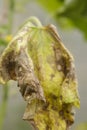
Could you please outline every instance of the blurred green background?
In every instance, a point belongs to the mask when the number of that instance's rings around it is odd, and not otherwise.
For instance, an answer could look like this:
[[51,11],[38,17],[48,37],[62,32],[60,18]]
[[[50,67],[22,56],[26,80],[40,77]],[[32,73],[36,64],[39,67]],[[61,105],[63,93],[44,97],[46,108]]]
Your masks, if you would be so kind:
[[[79,85],[79,90],[81,103],[81,107],[80,110],[76,110],[75,122],[71,129],[72,130],[87,130],[87,111],[86,113],[87,107],[87,100],[86,102],[87,96],[87,86],[86,88],[87,82],[87,62],[86,58],[87,54],[87,6],[87,0],[36,0],[0,0],[0,55],[9,42],[16,33],[16,32],[22,23],[31,16],[35,16],[40,19],[40,20],[44,26],[50,23],[54,24],[57,28],[59,34],[64,44],[70,51],[73,55],[75,59],[75,62],[77,74]],[[8,129],[17,130],[32,130],[32,128],[29,124],[29,123],[22,120],[22,116],[25,110],[26,104],[18,90],[16,82],[11,81],[11,82],[3,87],[0,84],[0,130],[10,130]]]

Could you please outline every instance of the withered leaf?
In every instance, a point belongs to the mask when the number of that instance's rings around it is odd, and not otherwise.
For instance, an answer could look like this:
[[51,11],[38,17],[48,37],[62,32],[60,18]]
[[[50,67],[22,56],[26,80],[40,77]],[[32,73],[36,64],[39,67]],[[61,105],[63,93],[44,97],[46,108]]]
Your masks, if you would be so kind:
[[0,79],[1,83],[4,83],[12,79],[18,82],[18,86],[22,95],[27,102],[27,107],[23,117],[24,120],[27,120],[31,122],[35,127],[35,129],[42,130],[64,130],[68,129],[70,125],[74,122],[74,112],[72,112],[73,107],[79,107],[79,100],[77,86],[77,80],[75,74],[75,68],[73,58],[72,56],[65,47],[61,41],[55,27],[52,25],[45,26],[41,26],[40,21],[38,25],[37,23],[33,22],[32,18],[31,18],[24,24],[5,50],[2,55],[0,59]]

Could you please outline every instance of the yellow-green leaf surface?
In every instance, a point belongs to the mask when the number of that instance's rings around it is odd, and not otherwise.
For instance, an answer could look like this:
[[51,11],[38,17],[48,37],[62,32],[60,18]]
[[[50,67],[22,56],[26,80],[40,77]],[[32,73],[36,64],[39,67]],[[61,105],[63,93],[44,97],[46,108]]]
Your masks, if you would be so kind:
[[20,91],[22,95],[27,102],[27,105],[26,110],[23,117],[24,120],[29,120],[34,127],[39,130],[64,130],[68,129],[70,125],[74,122],[74,114],[72,111],[73,107],[79,107],[79,102],[77,86],[77,82],[75,74],[75,69],[72,56],[64,46],[59,37],[57,33],[56,29],[53,25],[43,26],[41,24],[36,18],[30,18],[20,29],[19,31],[5,50],[2,55],[0,61],[0,81],[4,83],[11,79],[18,81],[18,85],[20,89]]

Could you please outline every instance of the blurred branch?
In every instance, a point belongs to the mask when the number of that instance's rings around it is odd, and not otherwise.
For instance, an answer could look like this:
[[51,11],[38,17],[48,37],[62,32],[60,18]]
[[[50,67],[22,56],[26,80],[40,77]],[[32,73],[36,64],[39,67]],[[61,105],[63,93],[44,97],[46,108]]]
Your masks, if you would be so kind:
[[7,18],[8,14],[7,16],[8,12],[8,6],[6,5],[8,5],[6,0],[3,0],[3,8],[1,9],[3,9],[1,13],[0,20],[0,25],[6,24],[7,22]]
[[11,34],[12,29],[13,19],[15,7],[15,0],[4,0],[3,4],[3,8],[2,13],[0,18],[0,22],[1,28],[4,28],[5,26],[5,30],[8,30],[6,31],[8,35],[10,32]]
[[2,129],[4,121],[4,119],[6,115],[7,106],[8,100],[8,84],[7,84],[3,86],[3,95],[2,104],[0,106],[0,130]]
[[15,0],[9,0],[9,6],[8,19],[8,34],[11,33],[12,29],[13,19],[15,7]]
[[[1,27],[0,30],[1,32],[2,30],[0,41],[0,46],[1,44],[5,45],[6,44],[6,40],[3,36],[5,31],[6,33],[7,31],[7,35],[10,34],[11,34],[13,22],[14,13],[15,5],[15,0],[4,0],[4,6],[3,4],[4,9],[3,7],[3,12],[1,16],[0,23],[2,26],[1,25],[2,29],[1,31]],[[8,98],[8,94],[9,88],[7,84],[6,83],[3,87],[3,95],[2,104],[0,104],[0,130],[2,129],[4,121],[4,119],[6,115],[7,106]],[[3,31],[4,28],[4,33]]]

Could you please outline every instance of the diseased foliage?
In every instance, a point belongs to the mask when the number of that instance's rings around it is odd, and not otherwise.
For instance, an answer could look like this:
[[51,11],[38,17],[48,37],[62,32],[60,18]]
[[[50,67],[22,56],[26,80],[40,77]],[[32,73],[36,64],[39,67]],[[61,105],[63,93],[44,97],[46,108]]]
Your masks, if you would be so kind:
[[33,126],[38,130],[64,130],[68,129],[70,125],[74,122],[74,113],[72,110],[74,106],[79,108],[79,102],[77,86],[77,82],[75,74],[75,69],[72,56],[64,46],[61,41],[54,26],[53,25],[43,26],[41,24],[36,18],[30,18],[23,26],[16,35],[5,50],[2,55],[0,59],[0,79],[1,83],[5,83],[10,80],[14,80],[18,82],[18,86],[22,95],[27,102],[27,105],[26,110],[22,119],[30,121]]

